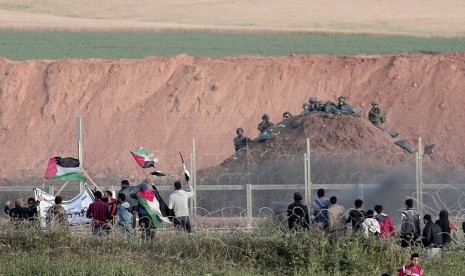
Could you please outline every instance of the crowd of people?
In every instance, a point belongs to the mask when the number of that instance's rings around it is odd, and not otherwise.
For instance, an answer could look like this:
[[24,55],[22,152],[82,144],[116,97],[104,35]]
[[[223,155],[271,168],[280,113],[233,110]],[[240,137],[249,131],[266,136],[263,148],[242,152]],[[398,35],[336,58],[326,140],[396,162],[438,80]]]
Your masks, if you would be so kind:
[[[302,107],[303,110],[300,112],[299,116],[314,114],[321,114],[328,113],[336,115],[346,115],[358,117],[361,117],[362,115],[360,110],[350,105],[344,96],[339,96],[336,103],[329,101],[318,100],[314,97],[310,97],[308,102],[305,102]],[[259,143],[262,142],[275,139],[277,134],[272,131],[273,127],[280,126],[272,123],[268,114],[263,114],[262,121],[258,124],[257,129],[259,133],[258,137],[254,140],[244,135],[244,131],[241,127],[236,129],[236,136],[233,140],[236,153],[241,149],[246,148],[248,144],[254,141]],[[379,106],[378,100],[374,99],[371,102],[371,108],[368,113],[368,120],[379,129],[387,133],[392,137],[395,138],[399,135],[397,131],[386,128],[387,112]],[[413,147],[404,139],[398,140],[394,143],[409,153],[414,153],[415,151]],[[283,113],[282,119],[285,120],[293,116],[288,110]],[[431,149],[425,152],[431,155],[432,147],[431,145],[425,149]]]
[[363,207],[363,200],[357,198],[354,203],[354,207],[348,210],[343,206],[339,205],[337,197],[333,196],[328,199],[325,195],[325,189],[319,189],[317,192],[317,198],[312,201],[309,209],[303,201],[302,195],[298,192],[294,193],[294,202],[288,206],[287,211],[288,226],[290,230],[308,230],[312,228],[318,230],[327,231],[332,234],[344,233],[348,231],[355,233],[360,233],[367,237],[373,236],[373,237],[385,240],[398,240],[402,247],[412,247],[421,243],[425,247],[427,257],[431,257],[440,255],[442,246],[451,243],[451,230],[457,230],[457,228],[449,219],[449,214],[447,210],[441,210],[437,221],[433,222],[431,214],[425,214],[422,218],[424,226],[422,231],[420,224],[421,220],[420,214],[414,209],[412,199],[405,200],[405,209],[402,213],[400,228],[397,233],[390,217],[385,213],[382,205],[375,205],[373,209],[365,211]]
[[[174,192],[170,194],[168,204],[164,202],[160,194],[154,185],[150,185],[145,181],[136,186],[131,186],[128,180],[121,181],[121,190],[117,193],[116,200],[111,191],[102,192],[98,190],[94,192],[95,200],[89,206],[87,210],[86,217],[91,220],[92,228],[92,233],[96,235],[108,234],[118,226],[128,236],[133,236],[136,223],[136,216],[138,217],[139,225],[144,237],[154,237],[154,231],[158,226],[154,218],[152,206],[143,200],[149,198],[156,199],[161,213],[156,215],[165,217],[171,221],[176,229],[181,229],[190,233],[192,229],[189,217],[188,199],[194,195],[193,189],[188,182],[189,191],[182,190],[182,184],[178,180],[174,184]],[[38,208],[40,201],[45,199],[41,196],[36,200],[33,198],[29,198],[27,207],[22,199],[15,200],[15,207],[11,208],[11,202],[7,200],[4,210],[14,222],[32,222],[38,219]],[[46,211],[46,221],[47,229],[53,231],[60,229],[69,229],[68,215],[63,205],[63,198],[57,195],[54,200],[55,204]]]

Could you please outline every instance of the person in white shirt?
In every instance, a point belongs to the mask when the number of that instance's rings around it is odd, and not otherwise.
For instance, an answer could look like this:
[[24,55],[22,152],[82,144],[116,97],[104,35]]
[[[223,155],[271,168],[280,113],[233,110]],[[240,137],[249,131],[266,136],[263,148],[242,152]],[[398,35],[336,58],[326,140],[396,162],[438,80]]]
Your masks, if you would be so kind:
[[374,210],[368,210],[366,214],[366,217],[363,222],[362,225],[363,232],[366,237],[369,237],[370,235],[379,237],[379,236],[381,232],[379,222],[375,219],[373,218],[374,214]]
[[175,191],[170,195],[169,200],[168,208],[173,210],[174,215],[173,222],[175,227],[181,229],[185,229],[190,234],[192,230],[189,218],[188,199],[194,195],[193,189],[188,182],[189,191],[185,191],[181,189],[182,187],[181,183],[177,180],[174,184]]

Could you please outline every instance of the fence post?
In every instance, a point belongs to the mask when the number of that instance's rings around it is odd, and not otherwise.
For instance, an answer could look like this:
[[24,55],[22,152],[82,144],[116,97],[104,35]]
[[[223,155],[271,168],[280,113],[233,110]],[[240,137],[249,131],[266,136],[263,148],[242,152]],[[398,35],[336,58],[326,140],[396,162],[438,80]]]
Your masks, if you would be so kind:
[[246,187],[247,206],[247,227],[248,229],[252,229],[252,190],[252,186],[251,184],[247,184]]
[[306,168],[307,174],[306,172],[307,178],[306,189],[306,193],[308,193],[306,196],[306,204],[310,204],[312,188],[312,183],[311,164],[311,149],[310,138],[307,138],[307,143],[306,162]]
[[48,188],[48,192],[50,195],[54,195],[54,186],[49,186]]
[[192,180],[191,178],[192,183],[192,187],[194,194],[190,203],[190,207],[192,211],[192,227],[194,231],[196,229],[196,225],[195,221],[197,216],[197,194],[196,183],[197,185],[196,178],[196,142],[194,137],[192,143],[191,164],[191,174]]
[[419,212],[423,212],[423,170],[422,166],[423,164],[423,152],[422,139],[423,138],[419,137],[418,144],[418,150],[416,156],[417,161],[416,162],[417,166],[416,170],[417,194],[418,206],[418,210]]
[[305,204],[309,204],[310,200],[310,196],[308,188],[308,168],[307,170],[308,165],[307,158],[307,153],[304,153],[304,178],[305,192],[304,196],[305,200]]
[[358,186],[359,194],[359,198],[363,200],[364,196],[364,185],[363,183],[359,183]]
[[[82,172],[83,166],[83,157],[82,138],[82,121],[80,116],[79,115],[76,119],[77,131],[77,137],[78,153],[78,157],[80,164],[80,166],[79,166]],[[85,183],[81,182],[80,183],[80,192],[82,192],[85,188]]]

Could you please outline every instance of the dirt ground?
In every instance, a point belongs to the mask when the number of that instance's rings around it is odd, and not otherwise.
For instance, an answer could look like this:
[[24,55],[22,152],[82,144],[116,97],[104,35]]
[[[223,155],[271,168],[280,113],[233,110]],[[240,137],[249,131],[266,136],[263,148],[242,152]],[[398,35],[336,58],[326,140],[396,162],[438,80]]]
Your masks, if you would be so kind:
[[295,0],[285,1],[279,0],[229,1],[207,0],[180,0],[166,1],[156,0],[126,1],[122,0],[82,1],[44,1],[26,0],[22,1],[0,0],[0,28],[7,29],[34,30],[74,30],[115,31],[119,30],[136,31],[203,30],[209,31],[252,32],[319,32],[338,33],[401,34],[424,36],[441,36],[452,37],[465,35],[465,2],[460,0],[414,0],[410,1],[394,0],[383,0],[379,1],[365,0],[342,1],[338,0]]
[[[233,139],[236,127],[243,127],[246,135],[255,138],[258,134],[256,127],[263,113],[270,114],[272,122],[279,122],[284,110],[297,115],[310,96],[335,101],[340,94],[346,96],[349,102],[363,111],[366,119],[372,98],[376,98],[388,114],[387,125],[415,146],[420,136],[425,144],[435,144],[436,162],[453,166],[463,172],[465,161],[465,149],[462,145],[465,138],[463,107],[465,103],[464,87],[465,53],[437,55],[367,56],[343,57],[310,56],[266,57],[193,58],[185,55],[167,58],[148,58],[140,60],[107,61],[94,59],[88,60],[36,61],[14,62],[0,59],[0,150],[2,154],[0,161],[0,175],[13,177],[42,175],[49,156],[76,156],[76,117],[81,116],[83,120],[84,167],[93,175],[112,176],[127,175],[138,170],[128,151],[140,146],[156,151],[161,160],[157,167],[161,171],[181,173],[179,150],[188,158],[192,151],[192,138],[196,139],[197,169],[217,164],[233,154]],[[327,131],[327,135],[336,135],[338,130],[323,128],[318,131]]]

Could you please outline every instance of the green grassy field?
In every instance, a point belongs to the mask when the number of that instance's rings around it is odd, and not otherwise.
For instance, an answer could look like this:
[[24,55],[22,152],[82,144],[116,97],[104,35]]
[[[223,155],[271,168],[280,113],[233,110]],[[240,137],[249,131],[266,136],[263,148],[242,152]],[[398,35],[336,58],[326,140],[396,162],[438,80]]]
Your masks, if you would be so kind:
[[425,54],[459,52],[465,51],[465,38],[428,38],[397,36],[341,35],[307,34],[236,34],[190,33],[129,33],[55,32],[16,32],[2,31],[0,35],[0,57],[18,61],[33,59],[64,59],[73,58],[84,59],[91,58],[116,59],[135,59],[150,56],[171,56],[183,53],[192,56],[202,56],[217,57],[241,55],[284,56],[292,54],[349,55],[365,54],[369,55],[421,53]]

